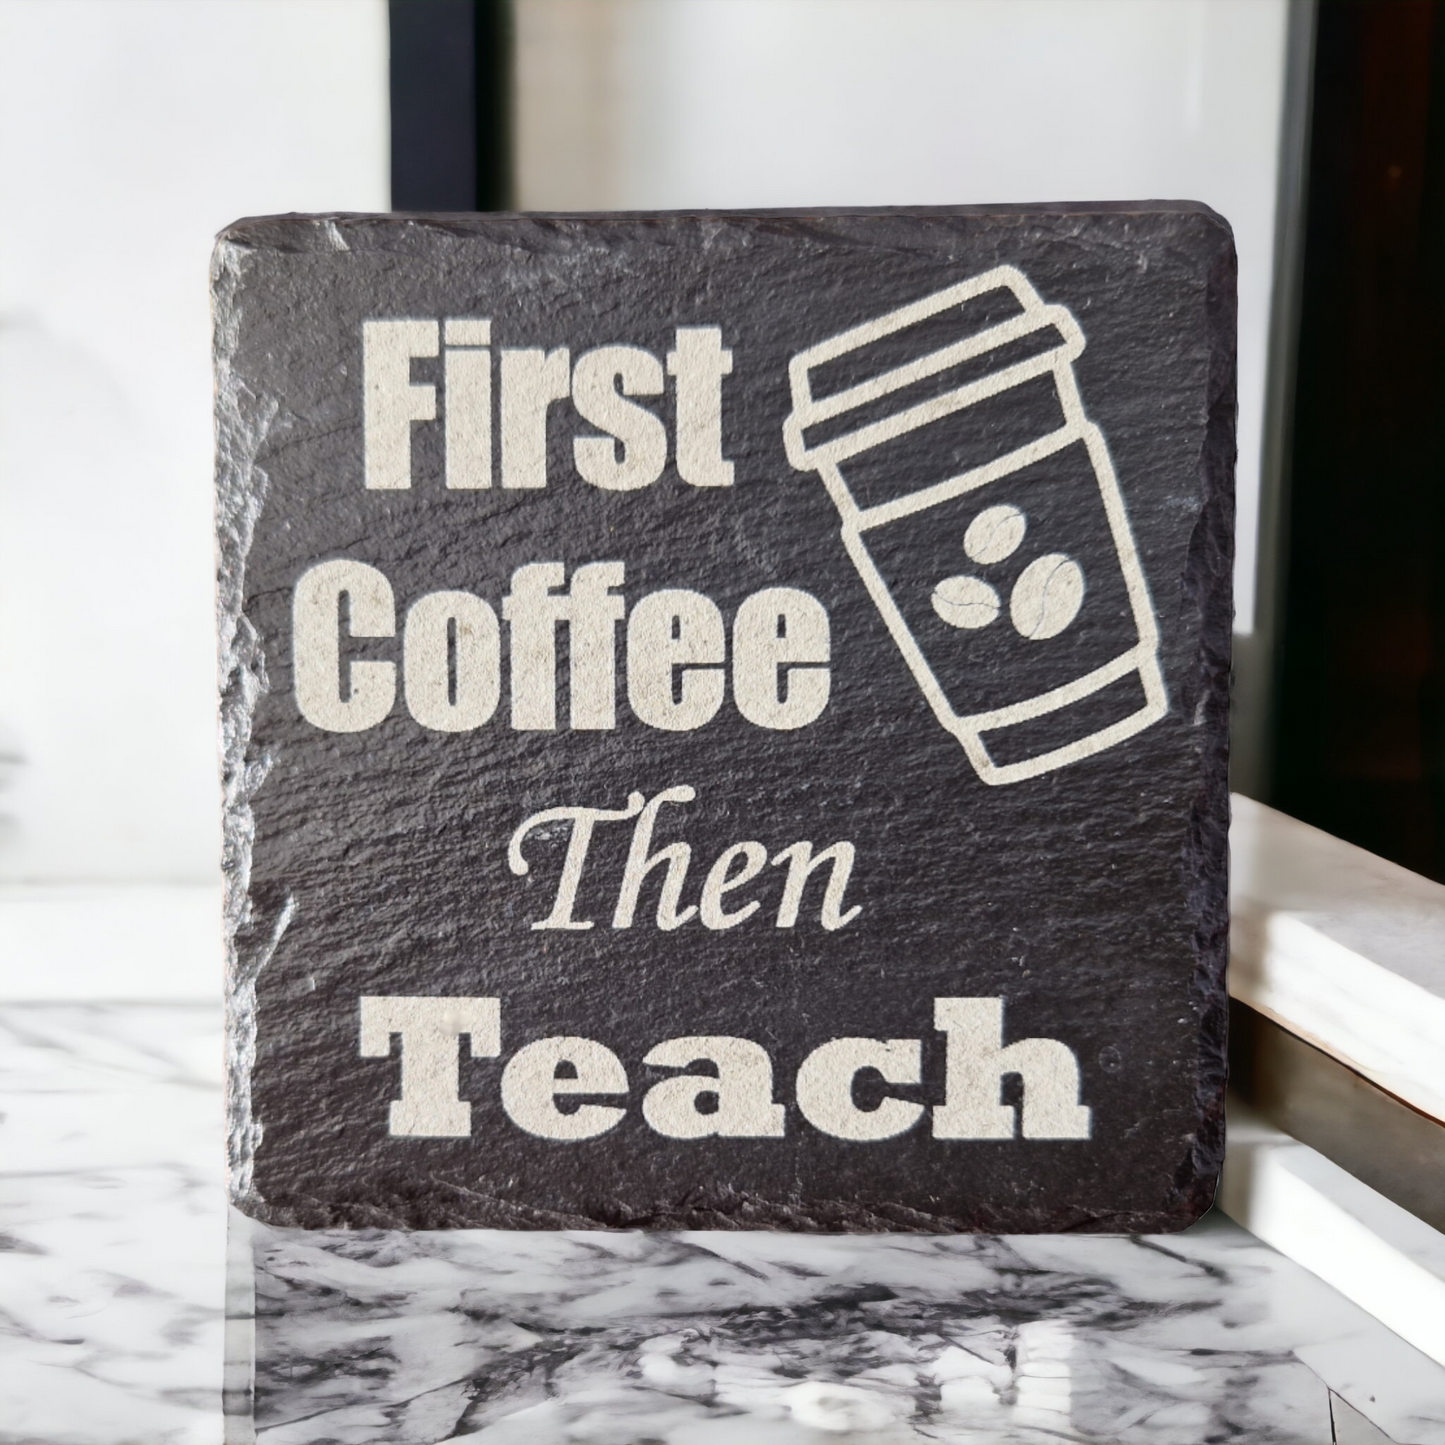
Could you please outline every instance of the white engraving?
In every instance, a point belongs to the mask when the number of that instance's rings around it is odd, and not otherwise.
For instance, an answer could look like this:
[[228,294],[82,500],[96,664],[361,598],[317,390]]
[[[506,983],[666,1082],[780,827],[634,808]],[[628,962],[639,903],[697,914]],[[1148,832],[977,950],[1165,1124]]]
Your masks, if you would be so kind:
[[933,1112],[933,1133],[936,1138],[979,1139],[1016,1137],[1015,1107],[1000,1103],[1001,1079],[1010,1072],[1021,1076],[1023,1083],[1021,1134],[1026,1139],[1087,1139],[1091,1136],[1092,1109],[1079,1103],[1080,1082],[1078,1062],[1071,1048],[1053,1038],[1031,1038],[1002,1046],[1004,1001],[1000,997],[935,999],[935,1027],[947,1035],[947,1081],[945,1102]]
[[396,666],[388,661],[356,659],[344,663],[340,647],[344,597],[349,615],[348,635],[352,638],[383,638],[395,635],[395,601],[390,583],[380,571],[365,564],[342,559],[317,564],[301,575],[292,598],[294,695],[301,715],[318,728],[335,732],[362,732],[387,718],[395,702]]
[[496,709],[500,695],[500,631],[495,611],[480,597],[461,591],[442,591],[424,595],[408,609],[404,637],[403,668],[405,697],[410,714],[424,726],[437,731],[465,732],[486,724]]
[[[942,1101],[931,1106],[933,1138],[951,1140],[1088,1140],[1093,1112],[1079,1100],[1079,1068],[1073,1050],[1056,1038],[1028,1038],[1004,1046],[1002,997],[934,998],[934,1026],[946,1035]],[[467,1137],[471,1130],[472,1105],[460,1097],[459,1038],[467,1034],[473,1059],[500,1057],[501,1000],[495,997],[367,996],[360,998],[360,1052],[364,1058],[389,1058],[393,1036],[400,1036],[401,1097],[389,1105],[389,1133],[394,1136]],[[680,1070],[650,1084],[642,1097],[642,1122],[665,1138],[785,1138],[789,1109],[774,1099],[773,1061],[765,1044],[732,1035],[691,1035],[662,1040],[642,1055],[643,1068]],[[519,1046],[500,1073],[500,1104],[511,1123],[536,1137],[560,1141],[593,1139],[615,1128],[628,1112],[624,1104],[581,1103],[579,1096],[628,1097],[630,1076],[622,1058],[598,1039],[558,1034]],[[794,1096],[798,1113],[821,1134],[866,1144],[896,1137],[918,1125],[930,1110],[926,1102],[886,1093],[868,1108],[855,1097],[857,1075],[871,1070],[887,1085],[915,1089],[923,1083],[923,1042],[917,1038],[844,1037],[825,1040],[805,1056],[797,1070]],[[1001,1103],[1003,1080],[1012,1073],[1022,1078],[1022,1110]],[[563,1109],[557,1100],[569,1097],[577,1102]]]
[[[540,1138],[570,1141],[594,1138],[613,1128],[624,1117],[625,1108],[584,1102],[568,1112],[559,1109],[555,1101],[560,1095],[626,1095],[628,1084],[625,1067],[612,1051],[595,1040],[574,1036],[555,1036],[535,1041],[519,1050],[507,1063],[501,1078],[501,1099],[504,1110],[514,1125]],[[557,1068],[564,1063],[572,1067],[572,1076],[558,1076]]]
[[494,997],[362,996],[360,1000],[360,1056],[378,1058],[389,1056],[391,1035],[401,1037],[401,1097],[389,1105],[389,1133],[394,1136],[433,1137],[467,1137],[471,1129],[471,1104],[459,1098],[458,1038],[467,1035],[472,1058],[493,1058],[500,1052],[500,1000]]
[[[981,780],[992,785],[1020,782],[1099,753],[1142,731],[1164,717],[1169,707],[1158,657],[1158,628],[1114,467],[1104,435],[1085,413],[1072,366],[1086,344],[1082,330],[1066,307],[1045,304],[1025,275],[1013,266],[1001,266],[838,334],[794,356],[789,366],[793,409],[783,428],[787,454],[794,468],[818,472],[839,511],[845,548],[939,723],[959,740]],[[1093,473],[1128,599],[1132,635],[1119,635],[1117,655],[1057,687],[984,711],[960,712],[954,706],[865,543],[867,532],[986,487],[1077,443],[1082,445]],[[876,447],[1041,378],[1053,381],[1063,425],[991,460],[884,502],[866,505],[855,499],[844,476],[843,463]],[[1018,314],[829,395],[814,397],[813,379],[819,368],[981,297],[1005,291],[1020,308]],[[996,762],[985,739],[988,733],[1038,719],[1073,705],[1131,674],[1138,677],[1143,705],[1109,726],[1014,762]],[[855,430],[829,433],[813,444],[805,432],[1043,331],[1057,336],[1057,345],[879,417],[875,407]],[[1040,587],[1032,580],[1013,619],[1026,638],[1043,641],[1068,629],[1083,602],[1083,573],[1073,559],[1058,554],[1074,571],[1058,565]],[[970,551],[973,528],[995,509],[982,510],[965,535],[965,551],[980,564],[1012,536],[997,514],[982,526]],[[1011,556],[1023,540],[1022,530],[1007,554]]]
[[[684,1069],[702,1060],[712,1063],[715,1074],[678,1074],[653,1084],[643,1099],[643,1117],[653,1131],[670,1138],[691,1139],[714,1137],[783,1137],[785,1133],[785,1107],[773,1102],[772,1061],[766,1050],[755,1041],[731,1036],[690,1036],[666,1040],[654,1047],[642,1060],[646,1066]],[[708,1113],[697,1107],[701,1097],[712,1097],[716,1106]]]
[[802,1062],[796,1080],[796,1097],[800,1112],[817,1129],[832,1136],[866,1143],[898,1136],[913,1127],[925,1112],[922,1104],[886,1096],[873,1110],[859,1109],[853,1098],[855,1075],[865,1068],[876,1070],[887,1083],[916,1084],[922,1081],[920,1039],[881,1039],[845,1037],[832,1040],[813,1050]]
[[1079,565],[1066,555],[1054,553],[1034,560],[1022,572],[1014,586],[1010,600],[1010,615],[1015,628],[1023,636],[1032,640],[1045,640],[1060,634],[1074,621],[1083,603],[1085,588],[1084,574]]
[[989,507],[977,515],[967,528],[964,539],[964,550],[970,560],[982,565],[995,564],[1010,557],[1023,542],[1027,529],[1027,519],[1021,510],[1011,505],[1003,504]]
[[938,584],[932,595],[933,608],[943,620],[953,627],[965,629],[976,629],[988,626],[998,618],[1001,606],[997,590],[981,579],[966,574],[946,578]]

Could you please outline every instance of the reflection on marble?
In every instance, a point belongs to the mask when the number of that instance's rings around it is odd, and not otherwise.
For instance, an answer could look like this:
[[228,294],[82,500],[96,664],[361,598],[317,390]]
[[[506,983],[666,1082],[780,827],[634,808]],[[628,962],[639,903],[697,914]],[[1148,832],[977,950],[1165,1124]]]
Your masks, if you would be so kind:
[[732,1441],[795,1445],[845,1433],[880,1441],[1097,1441],[1195,1445],[1208,1441],[1319,1442],[1331,1439],[1327,1389],[1281,1339],[1270,1290],[1275,1255],[1227,1222],[1173,1240],[800,1236],[731,1233],[542,1235],[256,1232],[256,1438],[265,1445],[423,1445],[463,1438],[481,1445],[642,1445],[718,1445]]
[[[1317,1279],[1226,1221],[1215,1218],[1181,1236],[1154,1239],[787,1236],[759,1234],[303,1233],[241,1225],[228,1337],[244,1384],[256,1349],[256,1412],[231,1417],[227,1439],[270,1445],[524,1445],[799,1445],[843,1438],[872,1442],[1149,1442],[1153,1445],[1330,1441],[1329,1385],[1393,1441],[1445,1445],[1445,1373]],[[219,1017],[206,1007],[73,1004],[0,1006],[0,1445],[218,1445],[224,1247],[220,1183]]]
[[220,1114],[220,1008],[194,1005],[8,1005],[0,1013],[0,1442],[36,1445],[214,1445],[221,1440],[220,1399],[224,1265],[223,1143]]
[[673,1235],[273,1231],[233,1217],[254,1258],[255,1439],[262,1445],[419,1445],[465,1439],[483,1445],[691,1445],[801,1445],[841,1433],[870,1441],[1011,1442],[1323,1442],[1332,1439],[1327,1382],[1394,1440],[1419,1445],[1445,1443],[1445,1373],[1340,1295],[1219,1215],[1181,1236],[1130,1239],[1089,1237],[798,1236],[717,1232]]

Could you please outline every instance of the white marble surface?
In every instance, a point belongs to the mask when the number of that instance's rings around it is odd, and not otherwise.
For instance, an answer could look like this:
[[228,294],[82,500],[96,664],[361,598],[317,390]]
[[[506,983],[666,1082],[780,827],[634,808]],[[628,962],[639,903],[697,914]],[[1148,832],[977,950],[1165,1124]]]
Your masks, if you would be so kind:
[[220,1094],[220,1010],[206,1005],[73,1004],[0,1006],[0,1329],[0,1441],[65,1445],[212,1445],[219,1441],[225,1222]]
[[[737,1440],[799,1445],[850,1430],[881,1442],[1078,1440],[1192,1445],[1205,1439],[1311,1443],[1331,1438],[1327,1393],[1319,1378],[1284,1347],[1266,1281],[1266,1250],[1226,1225],[1182,1241],[815,1237],[733,1234],[583,1236],[377,1235],[346,1240],[263,1233],[258,1288],[258,1439],[268,1445],[473,1439],[480,1445],[557,1445],[576,1440],[700,1445]],[[326,1362],[299,1375],[296,1361]]]
[[421,1445],[464,1439],[482,1444],[712,1445],[732,1440],[801,1445],[844,1433],[889,1445],[912,1441],[1196,1445],[1214,1441],[1318,1442],[1332,1439],[1328,1382],[1395,1441],[1445,1442],[1445,1373],[1324,1284],[1217,1216],[1183,1235],[1153,1238],[856,1236],[425,1233],[312,1234],[256,1228],[256,1426],[259,1445]]
[[[967,1442],[1318,1442],[1332,1439],[1328,1384],[1394,1441],[1445,1445],[1445,1373],[1336,1292],[1230,1223],[1217,1218],[1182,1236],[1139,1240],[1104,1238],[809,1237],[764,1235],[328,1234],[255,1230],[260,1269],[237,1274],[231,1348],[251,1348],[244,1295],[255,1282],[259,1445],[432,1445],[463,1438],[485,1445],[790,1445],[834,1440]],[[10,1005],[0,1008],[0,1392],[0,1442],[7,1445],[209,1445],[220,1441],[223,1271],[217,1014],[197,1005]],[[230,1440],[247,1439],[250,1421],[232,1418]]]

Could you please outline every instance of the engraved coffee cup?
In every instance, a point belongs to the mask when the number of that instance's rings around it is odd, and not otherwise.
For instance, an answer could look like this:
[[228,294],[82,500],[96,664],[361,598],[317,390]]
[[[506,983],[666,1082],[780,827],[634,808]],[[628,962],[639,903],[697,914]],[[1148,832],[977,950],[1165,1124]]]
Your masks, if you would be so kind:
[[980,778],[989,785],[1020,782],[1108,749],[1159,721],[1169,708],[1158,656],[1158,628],[1105,436],[1084,412],[1073,365],[1086,340],[1068,309],[1045,303],[1019,269],[1002,266],[875,318],[797,354],[789,364],[793,409],[784,427],[787,455],[795,469],[818,472],[841,516],[843,543],[938,722],[961,742]]

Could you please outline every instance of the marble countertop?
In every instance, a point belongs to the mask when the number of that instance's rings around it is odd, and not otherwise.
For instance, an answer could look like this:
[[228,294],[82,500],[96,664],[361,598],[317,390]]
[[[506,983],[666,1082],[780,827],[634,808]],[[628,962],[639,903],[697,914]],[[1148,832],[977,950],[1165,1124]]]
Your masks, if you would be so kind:
[[1234,795],[1231,831],[1231,947],[1229,985],[1233,995],[1429,1116],[1445,1122],[1445,967],[1445,887],[1257,802]]
[[427,1233],[232,1230],[228,1276],[221,1164],[219,1012],[205,1004],[62,1004],[0,1005],[0,1445],[372,1445],[432,1445],[462,1439],[481,1445],[794,1445],[831,1440],[975,1442],[1396,1442],[1445,1445],[1445,1372],[1309,1273],[1217,1215],[1182,1235],[1148,1238]]

